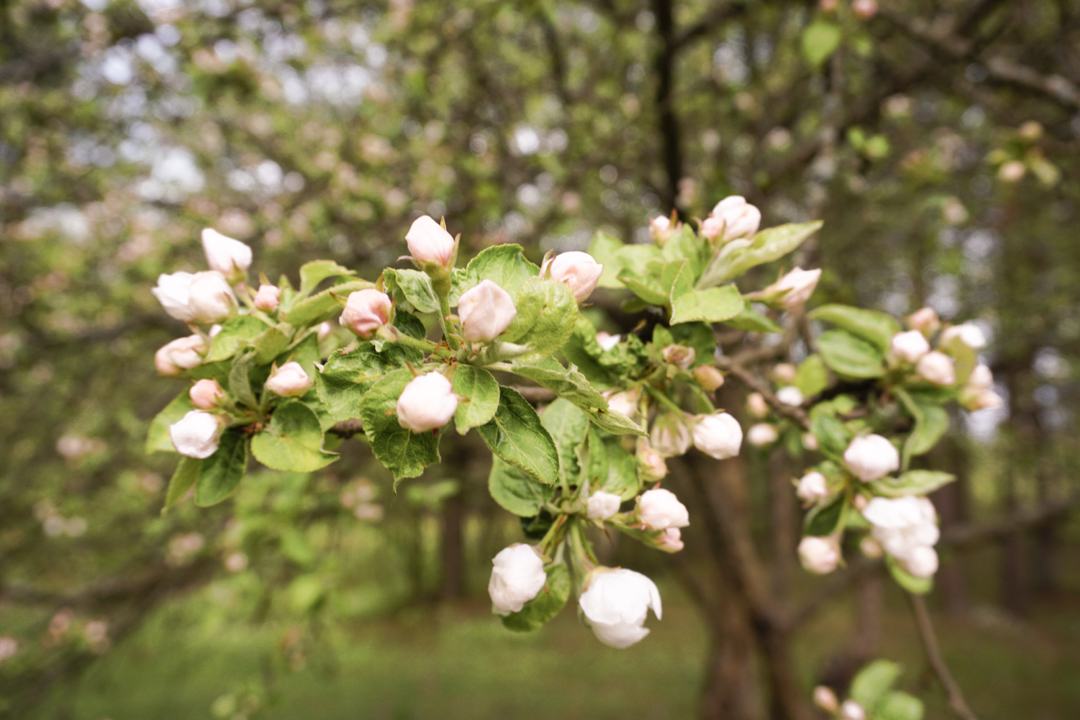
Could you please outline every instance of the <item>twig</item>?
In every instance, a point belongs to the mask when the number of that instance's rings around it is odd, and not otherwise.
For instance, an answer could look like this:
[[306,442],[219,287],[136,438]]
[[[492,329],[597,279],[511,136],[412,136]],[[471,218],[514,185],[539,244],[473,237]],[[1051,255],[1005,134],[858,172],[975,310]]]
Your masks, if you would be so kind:
[[734,375],[750,388],[761,394],[769,405],[779,414],[792,420],[805,430],[810,430],[810,419],[802,408],[782,403],[765,383],[739,364],[730,360],[722,359],[718,361],[718,366]]
[[952,676],[940,652],[931,620],[922,595],[908,592],[908,598],[911,605],[916,624],[927,659],[944,688],[948,696],[950,708],[956,715],[964,720],[979,720],[968,706],[961,689]]

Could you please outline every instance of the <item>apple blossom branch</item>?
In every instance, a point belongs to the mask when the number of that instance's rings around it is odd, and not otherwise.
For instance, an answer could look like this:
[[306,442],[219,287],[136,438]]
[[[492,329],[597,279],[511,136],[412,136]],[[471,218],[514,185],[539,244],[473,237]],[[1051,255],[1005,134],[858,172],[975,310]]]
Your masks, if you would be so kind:
[[717,362],[720,368],[729,372],[753,390],[760,393],[773,410],[779,414],[792,420],[807,432],[810,428],[810,419],[802,408],[785,404],[780,401],[767,384],[736,361],[723,358]]
[[926,657],[945,690],[953,713],[964,720],[979,720],[968,705],[961,689],[949,670],[940,652],[935,632],[923,596],[909,592],[907,594]]

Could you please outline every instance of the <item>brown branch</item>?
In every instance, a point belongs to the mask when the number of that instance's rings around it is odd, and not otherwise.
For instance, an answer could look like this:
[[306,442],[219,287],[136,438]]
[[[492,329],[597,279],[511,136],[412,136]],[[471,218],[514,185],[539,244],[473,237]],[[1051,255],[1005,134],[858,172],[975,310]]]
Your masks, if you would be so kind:
[[782,403],[772,391],[767,384],[741,365],[731,360],[725,359],[720,359],[717,364],[722,369],[726,370],[736,377],[753,390],[761,394],[769,405],[779,414],[789,418],[805,430],[810,430],[810,421],[808,416],[802,408]]
[[700,20],[684,30],[675,37],[673,44],[676,49],[680,49],[692,41],[707,34],[725,23],[729,20],[739,16],[745,12],[748,6],[748,2],[730,2],[715,9]]
[[935,632],[923,596],[908,592],[908,597],[927,659],[944,688],[947,694],[950,707],[953,713],[964,720],[978,720],[967,704],[962,691],[951,674],[943,658],[940,653]]

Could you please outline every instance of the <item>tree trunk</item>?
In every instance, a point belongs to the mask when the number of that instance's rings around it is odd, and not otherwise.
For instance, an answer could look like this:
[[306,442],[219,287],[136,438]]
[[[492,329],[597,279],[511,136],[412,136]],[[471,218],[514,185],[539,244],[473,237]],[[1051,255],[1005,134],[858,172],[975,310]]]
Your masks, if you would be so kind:
[[747,609],[731,593],[724,593],[720,611],[712,618],[710,654],[707,661],[701,708],[701,720],[763,720],[765,715],[760,693],[755,654],[755,639],[749,622]]

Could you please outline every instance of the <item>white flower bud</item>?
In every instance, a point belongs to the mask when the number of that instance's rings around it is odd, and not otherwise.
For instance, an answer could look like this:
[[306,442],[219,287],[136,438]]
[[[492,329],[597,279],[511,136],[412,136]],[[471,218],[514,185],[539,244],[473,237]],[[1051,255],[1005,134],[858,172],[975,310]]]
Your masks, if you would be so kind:
[[766,446],[776,442],[779,438],[779,434],[776,427],[768,423],[759,423],[752,426],[747,432],[747,441],[752,445],[759,447]]
[[970,348],[978,350],[984,348],[987,344],[986,338],[982,330],[976,325],[969,322],[947,328],[943,332],[939,344],[942,347],[947,347],[957,340]]
[[686,453],[692,441],[690,428],[686,424],[681,417],[669,413],[661,416],[654,423],[650,436],[650,446],[663,457],[679,456]]
[[664,530],[658,539],[658,548],[665,552],[672,553],[681,551],[684,547],[684,543],[681,538],[681,529],[672,527]]
[[767,301],[772,302],[788,310],[794,309],[801,306],[807,302],[815,289],[822,271],[820,269],[806,270],[796,267],[783,276],[775,283],[765,288],[762,292],[762,297]]
[[789,385],[794,382],[797,376],[797,369],[792,363],[778,363],[773,370],[773,374],[777,381],[786,385]]
[[274,371],[266,382],[265,387],[279,396],[288,397],[300,397],[309,391],[312,386],[312,381],[300,364],[294,361],[287,363]]
[[602,491],[598,491],[590,495],[587,502],[587,516],[591,519],[605,520],[609,519],[619,512],[620,506],[622,501],[620,496],[615,494]]
[[544,262],[541,269],[541,277],[547,276],[556,281],[568,285],[578,303],[584,302],[595,288],[602,272],[603,266],[587,253],[578,251],[573,251],[560,254]]
[[638,449],[637,456],[639,475],[646,482],[657,482],[663,479],[667,475],[668,471],[664,457],[646,444],[642,443]]
[[207,334],[212,339],[220,333],[223,328],[222,324],[213,324],[210,328]]
[[722,386],[725,382],[723,374],[716,368],[710,365],[700,365],[694,369],[693,374],[694,378],[702,388],[709,392],[713,392]]
[[226,236],[210,228],[202,230],[201,238],[203,247],[210,269],[218,272],[234,282],[238,282],[244,278],[248,269],[252,263],[253,256],[251,248],[242,242]]
[[905,496],[894,499],[879,497],[872,498],[861,513],[872,524],[872,536],[881,544],[885,551],[901,562],[916,558],[917,569],[928,567],[927,554],[916,549],[922,547],[930,548],[938,541],[940,534],[936,521],[936,513],[930,500],[924,497]]
[[828,686],[820,685],[813,690],[813,701],[819,707],[831,713],[836,712],[839,705],[838,700],[834,692]]
[[579,605],[598,639],[604,644],[617,648],[626,648],[643,639],[650,631],[643,626],[650,608],[659,620],[662,615],[661,599],[655,583],[642,574],[626,569],[609,570],[603,567],[594,572],[586,590],[579,599]]
[[189,306],[191,282],[194,276],[190,273],[184,272],[178,272],[171,274],[159,274],[157,286],[150,291],[159,301],[169,316],[187,323],[193,319],[192,312]]
[[169,432],[171,441],[178,452],[182,455],[194,458],[201,459],[211,456],[218,448],[218,438],[223,427],[222,422],[215,416],[202,410],[193,410],[184,415],[179,421],[170,425]]
[[827,574],[833,572],[838,566],[840,559],[840,551],[835,541],[829,538],[813,536],[806,536],[799,543],[798,552],[802,566],[809,572],[817,574]]
[[280,302],[281,289],[273,285],[261,284],[255,296],[254,301],[255,307],[266,312],[273,312],[277,310]]
[[192,403],[196,408],[207,410],[216,407],[224,397],[224,391],[216,380],[210,379],[201,379],[194,384],[189,391],[189,396]]
[[710,216],[702,222],[700,230],[700,235],[710,241],[717,241],[724,233],[725,224],[722,219]]
[[388,295],[377,290],[369,288],[354,292],[349,295],[340,319],[341,325],[347,328],[360,337],[366,339],[381,327],[388,324],[392,307],[392,301]]
[[767,416],[769,412],[769,406],[762,393],[750,393],[747,397],[747,408],[749,413],[754,417],[759,418],[763,418]]
[[203,323],[213,323],[223,321],[235,313],[237,306],[236,298],[224,275],[216,271],[205,271],[193,274],[189,289],[190,295],[188,303],[192,321]]
[[815,503],[829,496],[827,480],[823,474],[814,470],[804,475],[798,482],[796,494],[799,498],[808,503]]
[[155,366],[160,374],[168,376],[180,375],[183,370],[196,368],[203,362],[203,357],[209,348],[201,335],[193,334],[193,335],[176,339],[168,343],[155,352]]
[[655,489],[644,492],[640,497],[638,503],[638,519],[653,530],[664,530],[670,527],[685,527],[689,525],[688,510],[677,498],[673,493],[665,489]]
[[621,340],[621,335],[612,335],[603,331],[596,333],[596,341],[604,351],[609,351],[615,348]]
[[897,559],[901,568],[914,577],[924,579],[933,577],[939,566],[939,558],[935,549],[930,546],[916,546],[911,548],[906,557]]
[[692,348],[676,344],[672,344],[663,348],[661,355],[664,361],[671,363],[684,370],[688,369],[692,364],[696,355],[696,351]]
[[940,327],[940,320],[935,310],[931,307],[926,306],[920,309],[911,314],[907,319],[908,325],[914,330],[918,331],[927,337],[932,336]]
[[964,407],[971,411],[975,411],[1000,407],[1004,404],[1003,398],[993,391],[989,390],[985,391],[979,391],[969,397],[966,393],[962,394],[961,401]]
[[649,219],[649,227],[651,237],[656,244],[662,246],[669,240],[673,229],[670,218],[666,216],[658,216]]
[[452,390],[452,386],[449,380],[437,371],[415,377],[404,389],[397,402],[396,408],[399,424],[415,433],[419,433],[442,427],[452,418],[457,409],[458,401]]
[[984,391],[993,389],[993,374],[989,367],[983,363],[979,363],[972,371],[967,380],[966,387],[975,390]]
[[930,345],[925,336],[917,330],[895,333],[890,342],[891,351],[896,358],[907,363],[916,363],[931,350]]
[[419,263],[431,263],[449,269],[455,253],[456,245],[454,238],[438,223],[429,216],[425,215],[416,219],[412,224],[406,236],[406,240],[411,257]]
[[490,279],[485,279],[462,295],[458,302],[458,314],[462,323],[462,333],[466,340],[476,342],[490,342],[504,332],[518,314],[509,293]]
[[507,614],[521,611],[525,603],[536,597],[546,584],[546,577],[543,560],[530,545],[514,544],[499,552],[492,561],[493,566],[488,589],[494,607],[502,614]]
[[741,196],[729,196],[720,201],[712,210],[711,217],[723,221],[723,233],[719,237],[720,241],[725,243],[738,238],[751,237],[757,232],[761,219],[761,213],[756,207],[746,202],[745,198]]
[[[843,720],[866,720],[867,716],[863,707],[857,702],[853,700],[847,700],[840,706],[840,718]],[[876,11],[876,2],[871,1],[873,4],[875,13]]]
[[916,371],[921,377],[934,384],[942,386],[949,386],[956,383],[956,376],[952,358],[938,351],[932,351],[923,356],[916,365]]
[[634,417],[637,413],[637,403],[640,395],[640,391],[625,391],[610,395],[607,399],[608,403],[608,410],[618,412],[629,417]]
[[778,390],[776,394],[777,399],[783,404],[790,406],[797,407],[801,406],[805,400],[805,398],[801,390],[794,386],[787,386]]
[[898,469],[900,465],[899,453],[893,444],[885,438],[875,433],[864,437],[855,437],[844,452],[844,459],[850,471],[857,477],[866,482],[881,478]]
[[737,420],[728,413],[721,412],[708,415],[697,416],[692,435],[694,444],[699,450],[717,459],[723,460],[738,455],[743,439],[743,431]]

